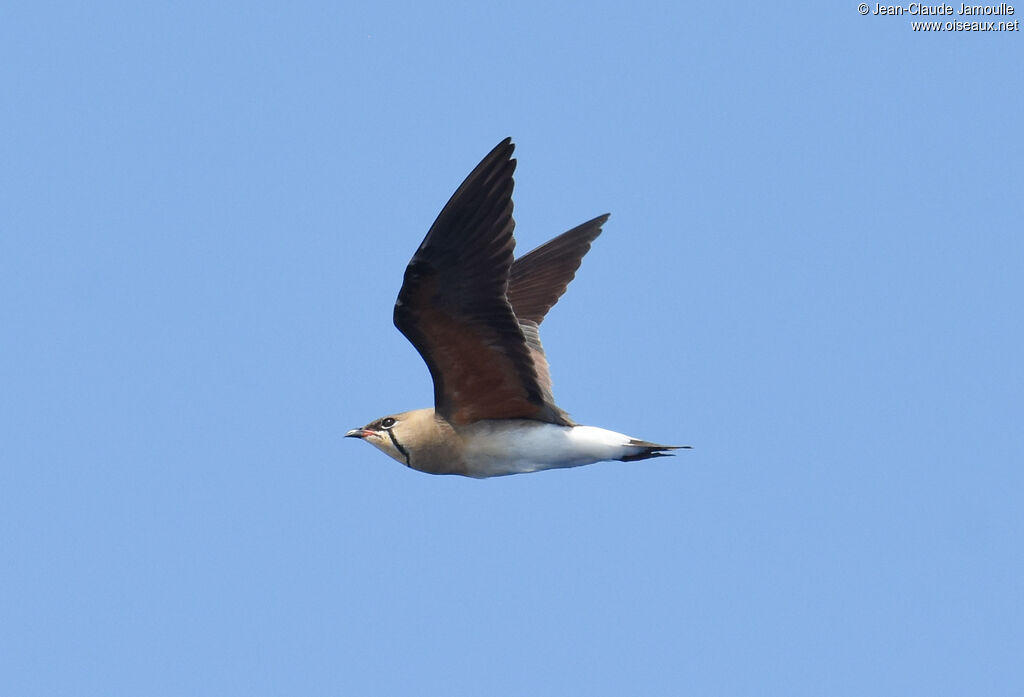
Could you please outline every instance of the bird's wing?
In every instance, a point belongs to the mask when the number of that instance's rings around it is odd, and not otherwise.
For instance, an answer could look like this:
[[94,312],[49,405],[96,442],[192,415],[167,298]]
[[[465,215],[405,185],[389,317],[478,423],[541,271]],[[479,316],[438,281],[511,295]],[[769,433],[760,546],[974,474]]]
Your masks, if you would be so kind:
[[510,270],[507,296],[517,318],[540,324],[551,307],[555,305],[574,277],[584,255],[589,251],[591,243],[600,235],[602,226],[610,215],[605,214],[565,232],[514,261]]
[[445,205],[408,265],[394,311],[395,326],[410,340],[427,364],[434,383],[435,411],[454,424],[467,424],[483,419],[521,418],[566,423],[561,411],[546,401],[527,342],[506,295],[514,248],[512,208],[513,173],[515,168],[511,139],[505,139],[479,163]]
[[[602,226],[609,216],[605,214],[569,230],[514,261],[510,271],[507,296],[527,343],[544,400],[551,405],[555,405],[549,367],[540,339],[538,328],[549,310],[558,300],[574,277],[584,255],[589,251],[591,242],[601,233]],[[570,419],[563,411],[562,418]]]

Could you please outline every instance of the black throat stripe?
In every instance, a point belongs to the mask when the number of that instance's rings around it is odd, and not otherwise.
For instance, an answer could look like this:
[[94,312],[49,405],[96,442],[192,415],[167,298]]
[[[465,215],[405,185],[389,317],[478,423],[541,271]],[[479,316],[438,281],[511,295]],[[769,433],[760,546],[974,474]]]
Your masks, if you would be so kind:
[[399,442],[391,429],[386,429],[387,432],[392,442],[395,447],[402,455],[405,459],[407,466],[411,467],[410,457],[408,452]]

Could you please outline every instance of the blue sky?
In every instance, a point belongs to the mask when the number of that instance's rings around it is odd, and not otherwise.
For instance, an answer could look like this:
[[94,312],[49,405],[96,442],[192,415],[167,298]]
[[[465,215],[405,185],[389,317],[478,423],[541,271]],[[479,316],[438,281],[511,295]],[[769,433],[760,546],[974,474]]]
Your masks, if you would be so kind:
[[[166,5],[52,3],[7,8],[0,24],[0,327],[0,684],[16,695],[997,695],[1024,691],[1022,352],[1022,46],[1020,33],[914,33],[908,17],[860,16],[854,3],[576,4],[281,4],[183,2]],[[696,448],[673,457],[479,481],[414,473],[343,433],[384,414],[431,404],[431,382],[419,356],[390,323],[403,268],[443,203],[480,158],[507,134],[517,142],[516,234],[522,252],[599,213],[613,214],[570,289],[542,327],[559,403],[581,422]]]

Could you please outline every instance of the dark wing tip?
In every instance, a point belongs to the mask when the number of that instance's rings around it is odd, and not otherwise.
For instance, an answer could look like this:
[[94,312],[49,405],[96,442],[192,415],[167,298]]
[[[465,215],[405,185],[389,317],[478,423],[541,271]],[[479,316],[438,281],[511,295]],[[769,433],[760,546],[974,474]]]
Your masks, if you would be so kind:
[[488,155],[484,158],[483,162],[487,162],[493,159],[510,159],[516,147],[512,141],[511,137],[506,137],[495,146]]

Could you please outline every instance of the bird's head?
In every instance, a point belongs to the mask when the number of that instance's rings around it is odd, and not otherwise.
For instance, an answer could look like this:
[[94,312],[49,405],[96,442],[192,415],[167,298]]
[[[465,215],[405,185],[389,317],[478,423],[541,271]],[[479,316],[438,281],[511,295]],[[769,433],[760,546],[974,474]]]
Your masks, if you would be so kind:
[[424,446],[429,446],[429,441],[435,437],[436,429],[433,409],[420,409],[382,417],[362,427],[349,430],[344,436],[362,439],[401,463],[411,466],[412,451]]

